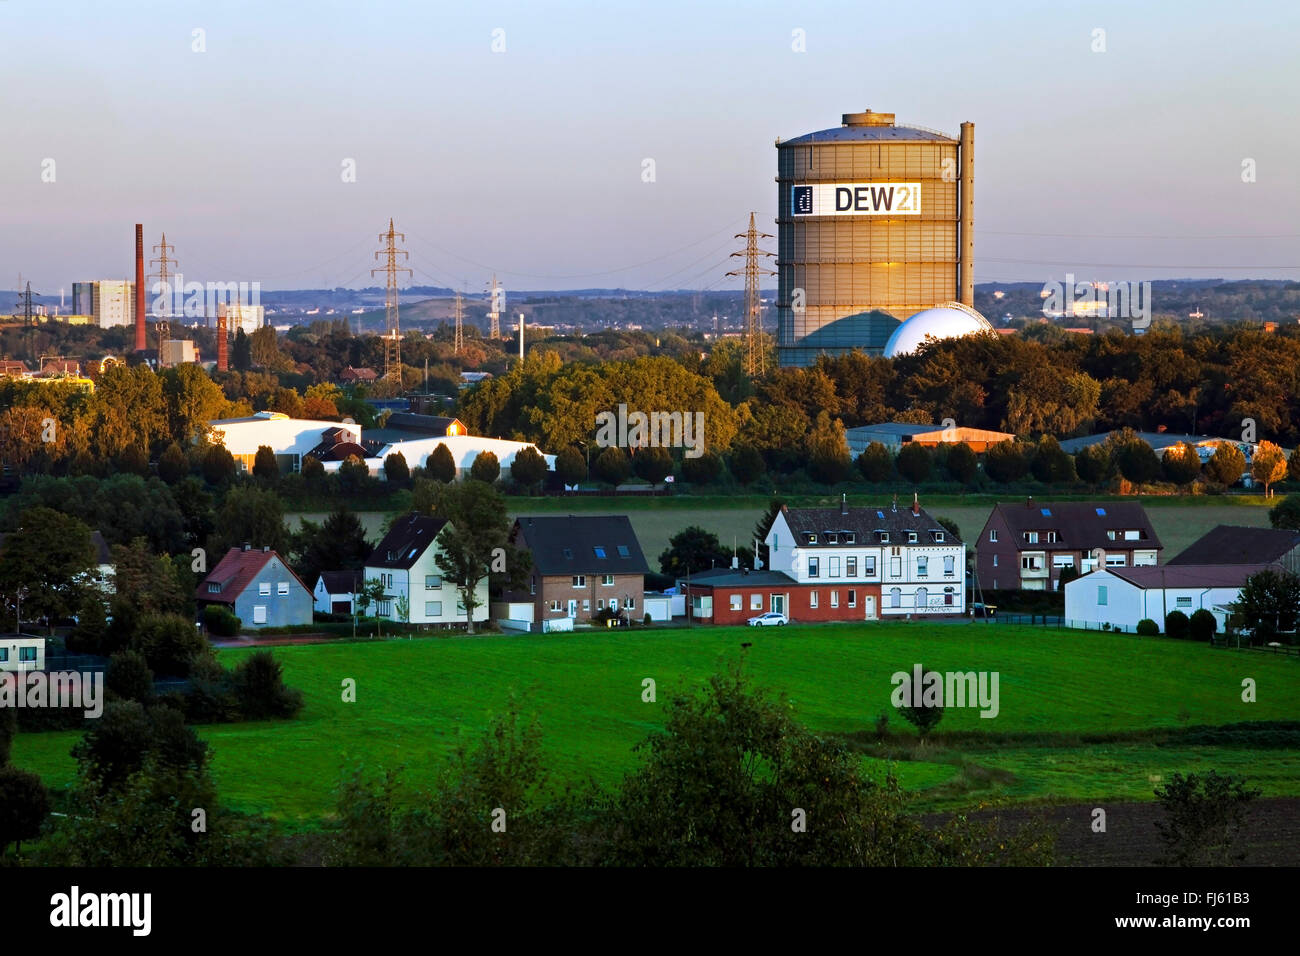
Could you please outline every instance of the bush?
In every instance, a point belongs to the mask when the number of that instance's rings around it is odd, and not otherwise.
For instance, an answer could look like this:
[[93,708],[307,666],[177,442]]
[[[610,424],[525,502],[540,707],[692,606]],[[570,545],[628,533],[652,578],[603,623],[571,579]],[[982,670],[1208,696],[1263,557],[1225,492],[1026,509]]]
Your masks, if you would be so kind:
[[213,604],[204,608],[202,618],[204,626],[212,635],[226,637],[238,636],[242,625],[241,619],[222,606]]
[[1186,614],[1178,610],[1174,610],[1165,617],[1165,634],[1169,637],[1181,640],[1188,639],[1190,631],[1190,621]]
[[117,652],[111,656],[106,676],[106,688],[119,698],[147,703],[152,696],[153,690],[153,675],[144,656],[136,650],[127,649]]
[[281,665],[268,650],[254,652],[240,662],[233,673],[233,686],[240,710],[249,719],[286,718],[295,716],[304,704],[302,692],[284,685]]
[[3,859],[10,844],[17,844],[21,852],[21,841],[34,839],[39,836],[41,827],[51,808],[49,792],[38,774],[13,767],[0,768],[0,859]]
[[733,476],[742,486],[746,486],[754,482],[766,472],[766,464],[759,451],[750,445],[741,445],[733,449],[730,462],[730,469]]
[[499,461],[496,455],[490,451],[482,451],[475,458],[471,464],[470,473],[470,478],[489,484],[495,483],[500,476],[501,471]]
[[1262,793],[1256,789],[1248,789],[1244,778],[1234,774],[1221,775],[1212,770],[1204,774],[1175,772],[1168,783],[1156,789],[1155,793],[1165,813],[1165,821],[1155,823],[1166,849],[1166,864],[1178,866],[1210,865],[1223,866],[1241,862],[1246,854],[1238,849],[1238,835],[1244,826],[1247,806]]
[[187,677],[196,662],[211,656],[212,652],[207,640],[188,617],[171,614],[141,615],[135,635],[131,639],[130,648],[141,652],[153,673],[163,676]]
[[605,449],[593,462],[593,469],[596,475],[601,481],[616,487],[625,482],[631,474],[632,468],[630,460],[621,447],[612,446]]
[[1141,619],[1136,626],[1136,634],[1143,636],[1153,636],[1159,634],[1159,628],[1156,622],[1151,619]]
[[901,477],[910,483],[918,484],[928,479],[933,463],[931,452],[925,447],[914,442],[906,444],[901,448],[895,461],[895,465]]
[[648,611],[643,618],[643,624],[646,626],[650,626],[652,623],[652,619],[651,615]]
[[392,485],[405,485],[410,479],[410,469],[404,455],[400,452],[389,454],[384,460],[384,469],[386,480]]
[[1212,612],[1202,608],[1192,614],[1189,621],[1189,631],[1191,639],[1196,641],[1207,642],[1211,641],[1217,630],[1217,621]]
[[684,457],[682,464],[682,471],[684,479],[693,485],[703,485],[712,483],[717,480],[723,469],[723,463],[720,457],[714,452],[707,452],[698,458]]
[[881,483],[887,481],[893,473],[894,462],[888,450],[883,443],[872,441],[857,459],[856,464],[864,479],[871,483]]

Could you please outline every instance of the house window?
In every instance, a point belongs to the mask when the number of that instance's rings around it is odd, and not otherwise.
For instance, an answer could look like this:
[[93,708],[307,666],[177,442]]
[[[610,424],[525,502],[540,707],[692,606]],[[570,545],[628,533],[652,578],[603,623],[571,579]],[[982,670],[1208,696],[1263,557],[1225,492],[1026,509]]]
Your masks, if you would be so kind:
[[580,588],[585,587],[585,575],[576,575],[572,577],[572,588]]
[[881,543],[888,543],[890,539],[889,532],[881,532]]
[[1180,596],[1176,598],[1176,607],[1191,607],[1192,603],[1192,598],[1189,596]]
[[934,532],[934,540],[939,543],[943,543],[945,539],[944,536],[944,532],[938,531],[940,532]]
[[1124,532],[1124,540],[1139,540],[1139,532],[1135,530],[1128,530]]
[[630,557],[630,549],[625,545],[617,545],[617,552],[620,558],[626,559]]
[[255,605],[253,608],[253,624],[263,624],[267,623],[267,609],[265,605]]
[[989,534],[989,543],[995,543],[998,541],[997,530],[995,529],[990,529]]
[[[628,595],[625,599],[625,608],[630,610],[635,608],[635,599]],[[615,607],[616,605],[616,598],[615,600]]]
[[763,606],[762,594],[750,594],[750,610],[754,610],[761,611]]
[[7,648],[0,648],[0,662],[7,662],[9,658],[9,652]]
[[1109,540],[1116,540],[1117,535],[1115,530],[1107,530],[1107,536]]
[[563,554],[566,559],[572,559],[573,556],[571,548],[563,548]]
[[1097,592],[1097,604],[1100,606],[1106,606],[1108,603],[1108,588],[1104,585],[1098,585]]
[[954,589],[950,587],[944,589],[944,605],[951,606],[954,602]]
[[1036,557],[1022,557],[1022,570],[1035,571],[1041,570],[1040,558]]
[[998,556],[996,553],[993,556],[992,565],[994,568],[998,567]]
[[917,543],[918,539],[917,533],[913,531],[908,531],[908,543]]
[[602,576],[602,586],[614,586],[614,575],[610,574],[606,574]]
[[738,594],[732,594],[730,597],[730,609],[734,611],[742,610],[743,601],[742,599],[742,595]]
[[1039,537],[1037,531],[1032,531],[1030,532],[1025,532],[1025,540],[1029,543],[1038,543]]
[[208,586],[208,593],[220,593],[221,589],[221,585],[218,583],[210,583]]
[[850,608],[856,608],[857,604],[857,593],[856,589],[849,589],[847,593],[847,606]]
[[901,595],[902,593],[900,588],[895,587],[890,590],[890,606],[894,608],[901,608]]
[[442,614],[442,601],[425,601],[425,617],[440,617]]
[[901,576],[902,572],[902,566],[901,557],[891,557],[890,562],[890,575],[896,577]]
[[846,576],[852,578],[857,577],[857,568],[858,560],[856,556],[851,556],[846,559]]
[[1052,564],[1054,568],[1074,567],[1074,558],[1073,554],[1054,554],[1052,557]]
[[829,560],[829,569],[830,577],[837,578],[841,576],[840,571],[841,560],[839,556],[832,556]]
[[943,557],[944,567],[944,572],[947,577],[955,574],[955,556],[948,555]]
[[33,646],[19,647],[19,662],[35,662],[37,659],[37,648]]
[[809,608],[816,608],[819,606],[818,593],[815,589],[809,592]]
[[259,585],[259,596],[268,596],[271,594],[270,583],[268,582],[261,582]]
[[583,599],[583,605],[582,610],[585,612],[590,612],[590,599]]
[[552,600],[549,605],[549,609],[554,612],[557,612],[561,611],[561,602],[558,600]]
[[866,556],[864,559],[864,575],[870,577],[876,575],[876,560],[875,556]]
[[839,608],[839,590],[831,590],[831,608]]
[[281,596],[289,595],[289,582],[285,581],[283,582],[278,582],[277,587],[277,593]]
[[[439,590],[442,586],[442,576],[431,574],[425,576],[425,584],[424,586],[426,590]],[[536,578],[534,574],[533,579],[534,591]]]
[[1048,531],[1047,534],[1047,543],[1056,543],[1058,539],[1057,531]]
[[928,558],[925,556],[918,556],[917,561],[917,577],[928,577]]
[[834,532],[827,532],[826,537],[827,543],[839,543],[839,538],[838,533]]
[[845,542],[851,544],[856,542],[856,532],[845,532]]
[[593,546],[593,551],[596,558],[601,559],[606,559],[607,555],[604,547],[600,546]]
[[809,533],[807,536],[808,543],[817,543],[817,537],[815,533]]
[[819,575],[819,558],[813,557],[808,559],[808,577],[813,578],[817,578]]
[[920,608],[928,607],[928,590],[923,587],[916,590],[914,600],[914,606],[919,609]]
[[1122,567],[1126,565],[1127,561],[1125,554],[1107,554],[1105,563],[1107,567]]

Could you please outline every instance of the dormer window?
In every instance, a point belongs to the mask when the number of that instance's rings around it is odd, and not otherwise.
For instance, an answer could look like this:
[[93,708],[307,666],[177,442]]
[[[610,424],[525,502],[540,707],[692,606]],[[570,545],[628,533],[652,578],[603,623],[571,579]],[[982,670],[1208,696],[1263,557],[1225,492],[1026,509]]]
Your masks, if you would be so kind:
[[934,534],[934,540],[938,543],[943,543],[945,540],[945,533],[937,530]]
[[908,543],[917,543],[918,539],[917,533],[913,531],[908,531]]
[[880,539],[881,543],[888,543],[890,539],[889,532],[885,531],[880,531]]
[[845,542],[851,544],[856,543],[856,532],[845,532]]
[[826,539],[827,543],[838,543],[839,537],[836,532],[826,532]]
[[807,533],[807,541],[810,545],[817,542],[817,537],[816,533]]
[[565,558],[570,560],[573,558],[573,554],[571,548],[563,548],[563,554]]
[[208,593],[220,593],[221,589],[221,583],[210,583],[208,586]]

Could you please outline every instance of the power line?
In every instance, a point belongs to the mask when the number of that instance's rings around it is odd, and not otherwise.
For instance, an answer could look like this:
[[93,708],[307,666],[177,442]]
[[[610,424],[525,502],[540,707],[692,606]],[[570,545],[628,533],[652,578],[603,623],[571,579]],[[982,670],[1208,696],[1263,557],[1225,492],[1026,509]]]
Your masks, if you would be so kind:
[[976,234],[1015,236],[1041,238],[1131,240],[1242,240],[1259,239],[1263,240],[1286,239],[1300,239],[1300,234],[1284,234],[1196,235],[1192,234],[1178,235],[1140,235],[1068,234],[1003,231],[976,229]]

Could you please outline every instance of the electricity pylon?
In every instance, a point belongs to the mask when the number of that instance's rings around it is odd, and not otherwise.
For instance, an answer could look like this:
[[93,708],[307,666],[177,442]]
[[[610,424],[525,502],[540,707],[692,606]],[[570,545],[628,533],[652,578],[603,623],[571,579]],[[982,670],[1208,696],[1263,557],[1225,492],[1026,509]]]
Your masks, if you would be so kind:
[[505,306],[504,297],[504,288],[499,284],[494,275],[491,282],[491,303],[488,315],[490,322],[489,338],[495,339],[500,337],[500,315],[504,310]]
[[371,269],[372,276],[379,272],[384,272],[386,276],[386,341],[384,378],[401,381],[400,337],[397,277],[399,272],[405,272],[413,276],[412,270],[398,265],[398,255],[406,256],[409,261],[409,252],[397,248],[397,240],[405,241],[405,234],[394,231],[394,224],[391,218],[388,231],[379,235],[380,241],[385,243],[384,248],[375,252],[375,258],[385,257],[385,267]]
[[761,313],[760,275],[776,275],[775,271],[766,268],[760,261],[761,256],[774,257],[773,253],[758,249],[758,240],[774,238],[770,234],[760,233],[756,230],[755,213],[751,212],[749,227],[746,234],[738,234],[734,237],[746,239],[746,248],[744,252],[731,253],[732,257],[745,257],[745,269],[726,272],[728,276],[745,276],[745,372],[751,378],[765,373],[765,354]]
[[[150,266],[157,264],[159,268],[156,273],[151,274],[149,278],[155,278],[159,281],[152,288],[163,286],[168,297],[166,309],[162,316],[170,316],[172,303],[176,301],[175,290],[170,289],[169,278],[174,271],[173,267],[178,265],[177,261],[168,255],[169,250],[173,254],[176,247],[167,243],[165,233],[162,233],[160,244],[153,246],[153,251],[160,252],[159,256],[150,260]],[[154,313],[155,319],[159,318],[159,313],[155,308]]]
[[463,303],[462,296],[460,291],[456,291],[455,295],[454,316],[454,353],[459,355],[463,346]]

